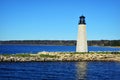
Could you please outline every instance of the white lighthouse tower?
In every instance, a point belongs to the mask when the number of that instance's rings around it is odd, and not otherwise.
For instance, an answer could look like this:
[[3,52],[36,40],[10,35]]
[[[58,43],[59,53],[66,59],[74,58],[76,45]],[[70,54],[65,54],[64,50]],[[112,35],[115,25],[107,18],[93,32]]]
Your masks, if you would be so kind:
[[78,35],[76,48],[76,52],[88,52],[87,40],[86,33],[86,27],[85,18],[82,14],[82,16],[80,16],[80,20],[78,26]]

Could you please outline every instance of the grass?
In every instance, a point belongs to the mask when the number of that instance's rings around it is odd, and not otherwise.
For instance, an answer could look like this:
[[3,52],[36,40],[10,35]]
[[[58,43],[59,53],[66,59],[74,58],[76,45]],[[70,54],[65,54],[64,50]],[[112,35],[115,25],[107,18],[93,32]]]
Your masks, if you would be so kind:
[[32,55],[28,54],[2,54],[3,56],[10,57],[10,56],[17,57],[30,57]]
[[49,57],[50,58],[54,58],[59,57],[55,55],[43,54],[38,55],[41,57],[45,57],[45,58]]
[[[43,54],[36,55],[34,56],[26,53],[24,54],[2,54],[3,56],[10,57],[10,56],[17,57],[38,57],[36,56],[45,57],[53,58],[60,57],[55,55]],[[120,52],[62,52],[59,54],[72,54],[70,55],[79,54],[120,54]]]
[[96,54],[120,54],[120,52],[91,52],[89,53]]
[[12,56],[21,57],[31,57],[31,55],[29,54],[16,54]]
[[62,52],[59,54],[120,54],[120,52]]
[[73,53],[69,53],[72,54],[120,54],[120,52],[71,52]]

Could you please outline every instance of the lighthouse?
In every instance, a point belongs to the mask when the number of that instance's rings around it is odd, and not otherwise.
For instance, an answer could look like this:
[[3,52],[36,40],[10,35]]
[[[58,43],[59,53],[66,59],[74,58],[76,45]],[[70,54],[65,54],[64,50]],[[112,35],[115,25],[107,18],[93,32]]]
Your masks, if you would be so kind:
[[80,16],[80,20],[78,24],[78,35],[77,39],[76,52],[88,52],[87,40],[86,31],[86,27],[85,18],[82,14],[82,16]]

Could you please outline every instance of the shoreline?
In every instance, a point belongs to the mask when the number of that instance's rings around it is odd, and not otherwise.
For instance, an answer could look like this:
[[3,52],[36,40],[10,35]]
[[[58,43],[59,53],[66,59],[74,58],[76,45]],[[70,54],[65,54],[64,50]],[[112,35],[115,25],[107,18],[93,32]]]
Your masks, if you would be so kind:
[[69,52],[40,52],[36,54],[8,54],[0,55],[0,62],[74,62],[72,61],[76,62],[83,61],[89,61],[87,62],[92,61],[115,61],[120,62],[120,52],[115,53],[109,52],[93,52],[85,53]]

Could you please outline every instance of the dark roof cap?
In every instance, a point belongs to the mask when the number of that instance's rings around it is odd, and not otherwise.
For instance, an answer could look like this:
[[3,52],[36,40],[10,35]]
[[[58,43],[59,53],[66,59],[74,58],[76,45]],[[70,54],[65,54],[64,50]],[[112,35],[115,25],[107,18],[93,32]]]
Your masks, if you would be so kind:
[[84,18],[86,17],[82,15],[81,17],[80,15],[80,18]]

